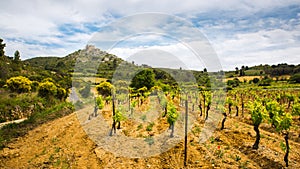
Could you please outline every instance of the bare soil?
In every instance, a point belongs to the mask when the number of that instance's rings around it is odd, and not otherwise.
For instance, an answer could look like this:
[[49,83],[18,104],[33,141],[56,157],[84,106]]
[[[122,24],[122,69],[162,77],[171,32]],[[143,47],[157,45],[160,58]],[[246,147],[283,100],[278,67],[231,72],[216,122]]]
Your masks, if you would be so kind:
[[[16,141],[8,145],[8,147],[0,151],[0,168],[6,169],[17,168],[118,168],[184,168],[183,155],[184,150],[182,141],[166,152],[152,157],[142,158],[135,158],[117,157],[112,153],[106,151],[99,147],[87,136],[77,118],[75,113],[42,125],[36,128],[23,137],[19,137]],[[263,125],[260,129],[262,136],[259,149],[253,151],[252,146],[255,140],[255,133],[251,125],[243,122],[239,118],[228,118],[225,124],[226,128],[222,131],[218,129],[214,132],[212,136],[203,143],[199,143],[199,137],[204,124],[204,117],[199,117],[188,137],[188,159],[186,168],[271,168],[275,169],[284,168],[285,164],[283,160],[284,152],[281,148],[280,143],[285,141],[281,135],[263,129]],[[133,130],[132,126],[136,129],[137,125],[132,125],[131,121],[126,121],[123,125],[122,129],[117,131],[118,134],[127,134],[130,130],[130,136],[137,136],[135,132],[141,132],[146,135],[147,134],[159,133],[163,128],[167,127],[167,123],[156,123],[151,132]],[[300,168],[300,143],[290,140],[291,149],[289,157],[289,168],[293,169]]]

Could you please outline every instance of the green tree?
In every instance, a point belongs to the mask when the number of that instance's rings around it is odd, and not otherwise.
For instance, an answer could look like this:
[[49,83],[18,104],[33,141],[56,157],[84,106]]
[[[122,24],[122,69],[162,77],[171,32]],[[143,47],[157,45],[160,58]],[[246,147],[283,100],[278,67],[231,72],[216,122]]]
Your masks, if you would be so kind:
[[251,81],[255,84],[256,84],[260,81],[259,78],[255,78]]
[[20,53],[17,49],[14,54],[14,61],[15,63],[19,63],[21,61],[20,58]]
[[0,38],[0,58],[3,58],[5,55],[4,49],[6,45],[7,44],[3,43],[3,39]]
[[237,66],[235,69],[235,74],[238,74],[239,72],[239,70]]
[[0,37],[0,87],[2,87],[6,82],[7,77],[9,77],[9,72],[10,66],[6,63],[9,63],[8,59],[5,55],[4,49],[6,45]]
[[238,78],[234,78],[233,80],[228,80],[227,83],[228,86],[235,87],[239,86],[240,82]]
[[130,87],[137,89],[144,87],[147,87],[147,90],[149,90],[154,86],[155,82],[155,74],[154,74],[152,69],[147,69],[143,70],[138,73],[134,76],[130,85]]
[[242,66],[242,68],[240,70],[240,76],[245,76],[244,66]]
[[254,149],[258,149],[259,144],[260,140],[260,135],[259,126],[262,122],[267,116],[266,114],[266,110],[264,106],[260,103],[261,102],[256,100],[253,102],[249,102],[248,106],[251,114],[251,118],[254,126],[254,130],[256,133],[256,140],[252,148]]
[[291,83],[300,83],[300,73],[299,73],[292,75],[289,80]]
[[20,53],[17,49],[17,51],[15,51],[14,55],[14,59],[12,61],[11,67],[13,70],[14,71],[21,71],[21,67],[22,68],[20,63],[21,63],[20,57]]
[[21,76],[16,76],[18,77],[13,77],[7,80],[6,82],[6,86],[13,92],[15,92],[22,93],[31,91],[31,83],[32,83],[28,78]]

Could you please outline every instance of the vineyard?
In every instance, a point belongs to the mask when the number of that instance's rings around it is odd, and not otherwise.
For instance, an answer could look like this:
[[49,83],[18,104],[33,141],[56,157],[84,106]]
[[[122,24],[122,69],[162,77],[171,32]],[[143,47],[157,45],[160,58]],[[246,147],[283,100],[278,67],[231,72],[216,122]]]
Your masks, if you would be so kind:
[[[300,90],[296,88],[283,88],[279,89],[263,88],[237,88],[227,91],[219,90],[206,90],[191,87],[188,83],[184,88],[189,90],[184,92],[177,86],[152,86],[149,90],[145,86],[141,88],[129,88],[128,93],[123,93],[128,85],[123,81],[117,81],[115,86],[107,82],[102,82],[96,87],[98,95],[96,99],[93,113],[87,110],[77,113],[80,123],[99,123],[100,116],[108,125],[108,131],[102,131],[104,136],[108,132],[110,137],[125,137],[119,141],[122,145],[114,143],[112,147],[96,141],[97,145],[118,156],[125,156],[133,158],[142,157],[164,153],[176,152],[180,166],[199,167],[202,159],[197,158],[194,152],[206,154],[204,158],[214,167],[229,168],[236,164],[239,168],[268,168],[272,167],[279,168],[286,167],[299,168],[300,153],[297,147],[300,141],[300,134],[299,130],[300,122]],[[131,152],[132,146],[126,143],[126,138],[142,140],[147,146],[140,142],[136,144],[143,147],[138,152]],[[184,142],[185,126],[189,129],[187,140]],[[89,129],[84,127],[86,131],[91,128],[104,128],[97,124],[93,124]],[[170,142],[169,146],[162,147],[162,140]],[[102,135],[100,130],[96,130],[95,133]],[[178,143],[170,147],[172,141]],[[98,140],[92,136],[87,132],[93,140]],[[126,153],[122,152],[126,147]],[[158,153],[154,149],[159,149]]]
[[[21,166],[36,167],[50,166],[57,167],[79,167],[83,165],[92,167],[117,168],[127,167],[148,168],[198,168],[283,168],[299,168],[300,162],[300,152],[298,148],[300,140],[299,133],[300,90],[296,88],[269,89],[265,88],[237,88],[227,91],[219,90],[205,90],[192,87],[190,91],[184,92],[177,87],[170,87],[153,85],[149,91],[147,87],[137,89],[129,87],[129,90],[125,90],[126,83],[120,81],[116,83],[103,82],[88,90],[95,93],[96,98],[85,105],[75,103],[78,121],[75,115],[67,116],[44,125],[29,132],[28,136],[19,139],[14,143],[10,144],[1,151],[1,167],[13,166],[17,160]],[[97,136],[105,135],[105,139],[110,140],[119,139],[109,146],[95,140],[94,136],[89,134],[89,129],[93,129]],[[136,151],[131,152],[131,147],[128,147],[126,138],[137,140],[135,145],[143,147]],[[89,157],[94,162],[90,165],[80,159]],[[106,123],[106,128],[98,127],[102,121]],[[84,148],[76,149],[83,143],[79,140],[85,140]],[[41,146],[34,148],[30,145],[35,142]],[[79,97],[83,99],[86,94],[82,90]],[[187,138],[185,137],[185,123],[188,128]],[[53,129],[50,133],[41,131],[49,130],[49,127]],[[162,146],[161,142],[168,143],[169,146]]]

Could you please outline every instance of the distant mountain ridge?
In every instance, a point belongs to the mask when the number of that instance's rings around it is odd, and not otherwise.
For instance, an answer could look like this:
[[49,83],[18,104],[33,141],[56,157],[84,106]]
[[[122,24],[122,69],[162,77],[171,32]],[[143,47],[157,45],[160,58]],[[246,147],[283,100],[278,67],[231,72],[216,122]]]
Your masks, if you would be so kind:
[[[111,79],[115,71],[120,63],[124,63],[129,66],[140,67],[132,63],[127,62],[116,56],[108,53],[99,49],[92,45],[87,45],[84,49],[80,49],[64,57],[39,57],[28,59],[23,62],[35,68],[46,70],[63,74],[69,74],[73,73],[75,68],[82,76],[97,76],[102,78]],[[229,71],[224,72],[226,78],[238,77],[245,76],[259,76],[266,77],[264,76],[275,77],[285,75],[293,75],[300,72],[300,65],[290,65],[285,63],[281,63],[283,64],[273,65],[263,64],[255,66],[249,67],[245,65],[240,68],[236,67],[235,70]],[[198,82],[200,82],[200,85],[208,82],[208,77],[204,77],[207,70],[205,69],[202,71],[192,71]],[[152,67],[146,65],[142,65],[141,67],[150,68]],[[76,74],[77,76],[80,74]]]

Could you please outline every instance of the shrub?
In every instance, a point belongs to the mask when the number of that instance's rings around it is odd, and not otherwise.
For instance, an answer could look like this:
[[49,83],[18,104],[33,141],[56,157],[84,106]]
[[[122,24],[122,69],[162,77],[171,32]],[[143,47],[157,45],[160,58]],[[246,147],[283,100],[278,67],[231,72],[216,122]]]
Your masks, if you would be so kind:
[[32,83],[28,78],[21,76],[16,76],[18,77],[13,77],[7,80],[6,82],[6,86],[13,92],[23,93],[31,91],[31,83]]
[[64,88],[60,87],[58,87],[57,90],[56,98],[60,100],[64,100],[63,101],[67,98],[68,95],[67,92]]
[[107,82],[104,82],[100,83],[100,84],[96,86],[96,90],[98,91],[98,94],[102,95],[104,97],[110,96],[112,92],[113,88],[113,85],[111,83]]
[[38,95],[41,97],[50,98],[48,97],[55,96],[57,93],[57,87],[54,83],[49,81],[44,81],[46,82],[43,82],[39,84]]
[[298,74],[294,74],[294,75],[290,77],[289,81],[292,83],[300,83],[300,73],[296,73]]
[[255,78],[251,81],[255,84],[257,84],[259,82],[259,78]]
[[228,80],[227,83],[228,86],[235,87],[239,86],[240,81],[236,78],[232,79],[234,80]]
[[39,96],[44,98],[49,99],[55,98],[63,101],[67,98],[68,94],[66,90],[58,85],[57,85],[50,79],[49,81],[49,79],[40,83],[38,89],[38,94]]

